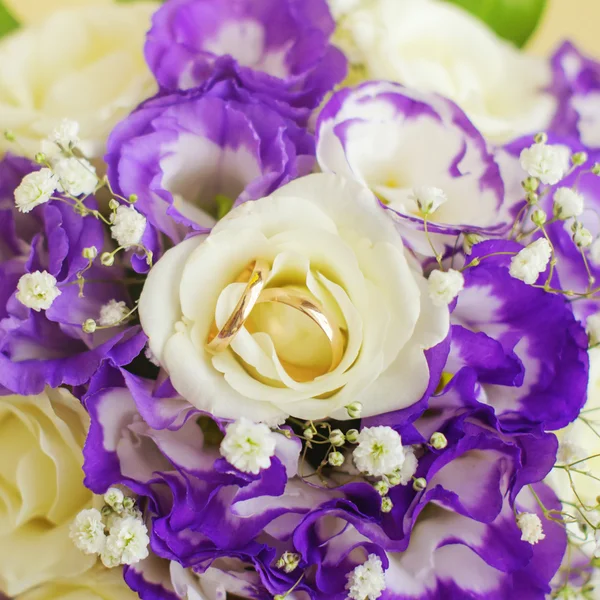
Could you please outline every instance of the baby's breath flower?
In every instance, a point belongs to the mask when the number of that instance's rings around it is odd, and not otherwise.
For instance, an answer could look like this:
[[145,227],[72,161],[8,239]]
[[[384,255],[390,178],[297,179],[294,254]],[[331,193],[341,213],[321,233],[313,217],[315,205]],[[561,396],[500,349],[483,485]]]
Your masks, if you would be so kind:
[[48,202],[58,186],[58,179],[49,168],[43,168],[25,176],[14,192],[15,204],[20,212],[27,213],[37,206],[42,204]]
[[386,496],[381,498],[381,511],[384,513],[390,513],[393,507],[393,503],[389,496]]
[[430,438],[430,443],[432,447],[438,450],[446,448],[448,443],[446,438],[444,434],[440,432],[434,432]]
[[148,548],[149,540],[147,528],[140,518],[132,516],[128,516],[116,520],[110,529],[105,548],[101,558],[106,566],[117,566],[113,564],[117,559],[119,564],[130,565],[135,564],[147,557],[149,553]]
[[332,445],[336,447],[344,446],[345,441],[345,437],[343,433],[340,429],[335,429],[331,431],[329,436],[329,440]]
[[479,243],[484,240],[483,236],[473,233],[469,233],[464,236],[463,245],[463,249],[466,255],[471,255],[473,246]]
[[554,214],[559,218],[565,220],[570,218],[579,216],[583,213],[584,207],[584,199],[582,195],[567,187],[560,187],[554,194]]
[[564,177],[569,167],[569,151],[567,147],[558,145],[548,145],[542,142],[533,144],[531,147],[523,149],[520,155],[520,163],[523,169],[532,177],[538,178],[544,184],[554,185]]
[[395,430],[387,426],[376,426],[378,427],[364,428],[359,435],[359,443],[353,452],[354,463],[360,472],[373,476],[381,476],[392,473],[402,467],[405,457],[401,437]]
[[427,481],[425,478],[421,477],[416,479],[413,482],[413,489],[418,492],[420,492],[426,489],[427,485]]
[[94,167],[87,160],[73,157],[59,159],[53,166],[53,171],[59,181],[58,189],[74,197],[91,194],[95,191],[98,181]]
[[431,272],[428,281],[429,296],[435,306],[445,306],[451,303],[458,295],[464,287],[464,276],[460,272],[450,268],[448,271],[435,270]]
[[406,446],[403,448],[404,452],[404,461],[401,468],[398,472],[400,485],[407,485],[412,479],[416,472],[418,466],[418,462],[414,450],[411,446]]
[[246,418],[242,418],[227,426],[226,434],[220,445],[220,453],[231,465],[243,472],[258,474],[261,470],[270,467],[271,459],[275,452],[276,441],[275,436],[267,425],[254,423]]
[[110,487],[104,495],[104,500],[107,505],[111,507],[115,511],[120,513],[123,509],[123,501],[125,497],[123,493],[120,489],[115,487]]
[[348,598],[352,600],[377,600],[386,588],[385,577],[381,560],[376,554],[369,554],[367,559],[363,564],[358,566],[351,572],[347,576],[347,583],[345,588],[348,592]]
[[544,238],[540,238],[527,246],[511,259],[510,272],[511,276],[521,280],[532,286],[537,280],[540,274],[545,271],[551,256],[551,247],[548,241]]
[[93,260],[97,257],[98,253],[98,249],[94,246],[90,246],[83,249],[82,254],[83,257],[89,260]]
[[121,246],[126,247],[139,244],[146,227],[146,218],[132,206],[128,206],[120,205],[116,211],[111,229],[111,235],[117,242]]
[[46,310],[50,308],[54,301],[61,293],[57,286],[57,281],[54,276],[45,271],[34,271],[36,272],[24,274],[19,280],[17,287],[18,291],[16,295],[17,300],[25,306],[38,312],[41,310]]
[[100,317],[98,321],[99,324],[104,327],[108,327],[113,326],[121,322],[125,317],[129,311],[125,302],[112,299],[100,308]]
[[349,417],[353,419],[360,418],[362,413],[363,406],[361,402],[355,401],[345,407]]
[[101,514],[96,508],[90,508],[82,511],[77,515],[70,528],[70,537],[77,548],[86,554],[99,554],[103,551],[106,541],[106,537],[104,531],[104,525]]
[[90,333],[90,334],[95,332],[97,328],[97,324],[95,320],[90,318],[85,320],[82,325],[82,330],[86,333]]
[[433,213],[443,204],[447,201],[447,197],[444,191],[435,187],[418,187],[413,189],[410,198],[412,200],[416,203],[420,211],[425,215]]
[[328,461],[331,466],[335,467],[339,467],[344,463],[345,459],[343,454],[337,451],[332,451],[328,456]]
[[59,124],[52,132],[49,137],[49,140],[55,144],[65,149],[71,149],[79,144],[79,123],[69,119],[63,119]]
[[528,542],[529,544],[534,545],[545,538],[545,534],[543,533],[541,521],[537,515],[532,513],[520,513],[517,517],[517,524],[522,533],[521,540]]
[[574,231],[573,236],[573,240],[575,244],[578,248],[584,248],[588,247],[592,244],[593,240],[593,236],[589,230],[583,227],[579,227]]

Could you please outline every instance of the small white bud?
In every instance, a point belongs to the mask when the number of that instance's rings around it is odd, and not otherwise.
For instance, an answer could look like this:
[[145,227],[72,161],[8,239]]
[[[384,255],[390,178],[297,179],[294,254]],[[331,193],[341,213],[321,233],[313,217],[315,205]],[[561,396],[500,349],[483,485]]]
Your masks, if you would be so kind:
[[361,417],[363,406],[360,402],[355,401],[345,407],[348,415],[351,419],[356,419]]
[[114,254],[108,252],[104,252],[101,256],[101,261],[102,265],[109,267],[113,265],[115,261]]
[[430,443],[432,447],[438,450],[446,449],[448,443],[447,439],[443,433],[439,432],[434,432],[430,439]]
[[435,306],[441,307],[446,306],[452,302],[464,288],[464,277],[461,272],[450,268],[448,271],[435,270],[430,273],[428,280],[428,286],[429,296]]
[[335,429],[331,431],[329,436],[329,440],[332,445],[336,447],[342,447],[345,443],[345,436],[343,432],[339,429]]
[[581,151],[573,154],[571,158],[571,161],[574,166],[580,166],[586,163],[588,159],[588,154],[585,152]]
[[385,496],[388,494],[389,490],[389,485],[386,481],[382,480],[381,480],[374,484],[374,488],[381,496]]
[[95,320],[90,318],[83,322],[82,326],[82,330],[86,333],[90,333],[90,334],[95,332],[97,328],[97,324]]
[[123,502],[125,497],[123,493],[120,489],[115,487],[110,487],[104,495],[104,500],[106,504],[118,513],[122,512],[123,508]]
[[98,249],[94,246],[90,246],[92,247],[87,247],[83,249],[82,254],[83,257],[89,260],[93,260],[97,257],[98,253]]
[[466,255],[471,255],[473,246],[483,241],[485,239],[480,234],[469,233],[464,236],[463,245],[463,249]]
[[279,559],[276,564],[278,568],[283,570],[286,573],[291,573],[297,568],[301,558],[300,554],[286,551]]
[[531,219],[532,221],[536,226],[541,227],[545,224],[547,220],[547,216],[545,212],[541,209],[538,209],[533,212]]
[[413,481],[413,489],[418,492],[425,490],[427,486],[427,482],[425,478],[421,477],[422,478],[418,478]]
[[111,198],[108,205],[110,210],[116,211],[119,208],[120,204],[115,198]]
[[412,190],[412,194],[408,197],[415,202],[423,215],[428,215],[435,212],[439,207],[447,201],[447,197],[443,190],[435,187],[417,187]]
[[346,432],[346,439],[349,443],[354,444],[358,442],[359,436],[359,431],[356,429],[351,429]]
[[335,467],[339,467],[343,464],[345,459],[343,454],[337,451],[332,451],[328,456],[328,462],[331,466]]
[[591,246],[593,241],[593,237],[590,231],[583,227],[576,229],[573,235],[573,240],[575,244],[578,248],[585,248]]
[[381,511],[384,513],[390,513],[393,507],[393,503],[389,496],[383,496],[381,502]]
[[517,517],[517,524],[522,533],[521,540],[525,541],[532,545],[534,545],[545,538],[545,534],[543,532],[541,521],[537,515],[532,513],[520,513]]
[[23,213],[27,213],[37,206],[49,201],[52,195],[56,190],[58,186],[58,179],[49,168],[44,168],[40,170],[30,173],[24,177],[14,193],[15,203],[19,211]]
[[314,436],[314,432],[312,428],[310,427],[308,428],[307,428],[303,431],[303,435],[306,439],[311,440],[312,440]]
[[57,286],[57,281],[54,276],[45,271],[34,271],[36,272],[24,274],[18,281],[16,299],[25,306],[37,312],[49,309],[52,305],[54,301],[61,293]]
[[75,121],[68,119],[63,119],[57,126],[50,135],[48,139],[52,142],[67,150],[75,147],[80,142],[79,137],[79,124]]

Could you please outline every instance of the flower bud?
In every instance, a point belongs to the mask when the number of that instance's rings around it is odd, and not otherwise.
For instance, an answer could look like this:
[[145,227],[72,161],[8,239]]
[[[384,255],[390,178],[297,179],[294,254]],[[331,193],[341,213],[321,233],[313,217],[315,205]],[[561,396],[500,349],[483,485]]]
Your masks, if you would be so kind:
[[401,480],[400,473],[398,472],[393,472],[395,473],[386,476],[388,484],[390,487],[394,487],[400,484]]
[[304,437],[309,440],[312,440],[314,436],[314,432],[312,428],[309,427],[303,431],[303,437]]
[[94,333],[97,327],[96,321],[95,320],[90,318],[85,321],[82,325],[82,330],[86,333]]
[[545,224],[547,220],[547,216],[545,212],[541,209],[538,209],[533,212],[531,219],[532,221],[536,226],[541,227]]
[[374,488],[381,496],[385,496],[388,494],[389,490],[389,486],[385,481],[381,480],[374,484]]
[[344,462],[344,455],[338,451],[334,451],[329,454],[328,459],[329,464],[334,467],[338,467],[342,465]]
[[279,559],[276,564],[278,568],[283,570],[286,573],[292,573],[297,567],[300,561],[301,557],[298,553],[294,553],[285,551]]
[[133,508],[133,507],[135,503],[134,499],[130,497],[125,497],[123,500],[123,507],[128,510]]
[[34,158],[36,163],[41,165],[46,164],[47,160],[47,158],[45,154],[41,152],[37,153]]
[[573,237],[574,242],[578,248],[585,248],[590,246],[593,241],[593,237],[590,231],[584,227],[580,227],[574,232]]
[[138,198],[137,194],[131,194],[128,199],[128,202],[131,204],[135,204],[133,203],[137,202]]
[[539,195],[535,192],[528,192],[526,195],[526,199],[528,203],[528,204],[532,205],[536,204],[539,200]]
[[600,175],[600,163],[595,163],[592,168],[592,173],[597,176]]
[[114,264],[115,259],[113,254],[108,252],[104,252],[101,256],[101,261],[102,265],[110,267]]
[[545,132],[541,132],[537,134],[536,134],[534,138],[535,143],[544,144],[548,141],[548,137],[546,133]]
[[572,155],[571,157],[571,161],[574,166],[580,166],[584,164],[588,159],[588,155],[586,152],[580,151],[582,152],[577,152]]
[[112,198],[111,198],[108,205],[110,209],[114,211],[115,210],[121,205],[119,203],[116,199]]
[[388,513],[392,510],[393,506],[393,502],[391,500],[388,496],[386,496],[382,498],[381,503],[381,511],[384,513]]
[[468,255],[470,255],[472,251],[473,246],[479,243],[484,240],[483,236],[473,233],[469,233],[464,236],[463,247],[464,252]]
[[89,260],[93,260],[97,257],[98,251],[98,249],[94,246],[90,246],[92,247],[87,247],[83,249],[82,254],[83,257]]
[[353,419],[361,417],[363,405],[359,402],[354,402],[345,407],[347,411],[349,417]]
[[527,192],[536,192],[539,187],[540,182],[538,178],[530,176],[522,181],[522,185],[523,189]]
[[427,482],[425,478],[421,477],[422,478],[418,478],[413,481],[413,489],[418,492],[423,491],[427,486]]
[[14,142],[16,139],[15,133],[9,130],[5,130],[3,135],[6,140],[10,142]]
[[107,517],[111,515],[113,511],[113,509],[108,505],[104,505],[101,510],[101,513],[103,517]]
[[340,447],[344,445],[345,441],[345,437],[343,433],[340,429],[332,430],[329,436],[329,440],[332,445],[336,447]]
[[443,433],[439,432],[434,432],[430,438],[430,442],[431,446],[437,450],[441,450],[446,448],[448,443],[447,439]]
[[355,445],[358,441],[359,435],[359,431],[356,429],[351,429],[346,432],[346,440],[350,443]]

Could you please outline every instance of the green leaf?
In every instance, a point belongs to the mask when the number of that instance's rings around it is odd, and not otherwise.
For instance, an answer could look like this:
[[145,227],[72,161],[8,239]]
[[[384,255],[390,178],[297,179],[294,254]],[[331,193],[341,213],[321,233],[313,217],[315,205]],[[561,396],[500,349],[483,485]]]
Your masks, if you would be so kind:
[[0,1],[0,37],[5,35],[11,31],[18,28],[19,24],[18,22],[6,8],[1,0]]
[[532,34],[541,19],[547,0],[446,0],[462,7],[488,24],[497,34],[513,43],[518,47],[522,47]]

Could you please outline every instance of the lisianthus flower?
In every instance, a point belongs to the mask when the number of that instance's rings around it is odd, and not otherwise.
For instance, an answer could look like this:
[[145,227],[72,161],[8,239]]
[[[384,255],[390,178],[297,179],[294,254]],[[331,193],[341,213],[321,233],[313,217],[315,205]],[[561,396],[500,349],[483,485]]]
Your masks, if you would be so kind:
[[144,37],[157,4],[152,2],[138,2],[125,5],[112,2],[102,5],[72,7],[48,15],[45,19],[25,27],[2,39],[0,47],[0,111],[3,115],[2,128],[12,131],[20,146],[11,145],[4,137],[0,138],[0,152],[24,149],[31,158],[38,152],[40,143],[64,117],[73,119],[80,123],[81,148],[89,158],[96,158],[102,155],[109,132],[132,108],[155,91],[156,85],[144,61],[142,49]]
[[12,597],[55,579],[80,576],[94,564],[95,558],[79,553],[68,536],[71,522],[79,511],[92,505],[93,494],[83,486],[81,466],[83,462],[82,449],[90,419],[78,400],[65,389],[49,390],[35,396],[0,395],[0,445],[2,459],[0,493],[7,501],[1,505],[0,556],[0,591]]
[[145,215],[152,226],[178,242],[189,229],[207,229],[236,202],[259,198],[295,177],[309,173],[314,163],[314,142],[312,136],[289,119],[261,103],[229,77],[227,70],[216,70],[204,87],[182,93],[162,94],[146,102],[116,127],[108,142],[108,173],[117,190],[126,197],[135,193],[138,198],[135,208]]
[[[373,195],[362,186],[330,174],[314,174],[294,181],[265,198],[240,205],[219,222],[208,236],[193,237],[170,249],[149,273],[140,300],[140,318],[154,356],[167,371],[176,390],[199,409],[224,418],[236,419],[243,416],[256,421],[278,420],[290,415],[302,418],[350,418],[346,406],[359,401],[366,416],[415,405],[438,382],[439,366],[428,364],[428,352],[447,338],[449,314],[447,306],[434,306],[427,292],[427,283],[419,267],[410,258],[398,233]],[[300,311],[281,303],[265,301],[256,306],[227,350],[211,354],[204,349],[214,328],[224,328],[248,284],[235,280],[257,259],[269,266],[264,285],[284,297],[298,295],[318,307],[327,320],[327,332]]]
[[437,93],[456,102],[467,114],[487,139],[502,142],[545,129],[552,118],[556,100],[545,89],[551,81],[550,67],[545,60],[520,52],[508,42],[499,38],[485,23],[458,6],[436,0],[371,0],[354,3],[339,19],[334,41],[344,49],[350,61],[351,83],[374,79],[395,81],[417,90]]
[[259,101],[290,111],[301,121],[305,121],[322,99],[345,75],[346,63],[343,54],[328,42],[335,26],[324,0],[307,0],[299,4],[293,0],[243,0],[233,4],[227,0],[175,0],[167,3],[156,12],[146,44],[145,52],[148,62],[160,85],[168,89],[189,89],[205,83],[215,66],[230,64],[239,80]]
[[317,124],[317,159],[322,169],[353,179],[370,188],[388,208],[392,217],[399,223],[408,242],[421,253],[432,254],[433,250],[422,230],[425,218],[437,252],[443,252],[443,244],[452,246],[461,231],[497,234],[506,230],[512,222],[508,205],[504,203],[504,186],[499,167],[482,136],[455,104],[436,95],[417,92],[394,83],[381,81],[365,83],[355,88],[344,89],[333,95],[320,114]]
[[551,89],[558,101],[558,107],[553,121],[549,129],[554,133],[566,136],[573,136],[579,138],[584,145],[592,149],[600,149],[600,121],[597,108],[600,97],[600,64],[596,61],[583,55],[571,42],[565,42],[556,52],[552,58],[553,82]]
[[[94,333],[85,333],[81,328],[85,320],[101,318],[102,308],[112,301],[132,304],[125,288],[119,281],[123,271],[117,267],[109,268],[98,265],[99,259],[84,276],[95,281],[84,288],[84,296],[80,298],[76,275],[90,263],[83,255],[85,249],[101,250],[104,245],[104,235],[101,223],[92,216],[81,217],[62,201],[46,202],[23,215],[16,207],[14,193],[24,176],[36,169],[28,160],[8,155],[0,164],[0,357],[0,387],[21,394],[41,393],[45,386],[80,385],[88,381],[103,360],[110,359],[126,365],[142,350],[145,339],[139,328],[119,326]],[[91,208],[95,201],[91,198],[85,201]]]

